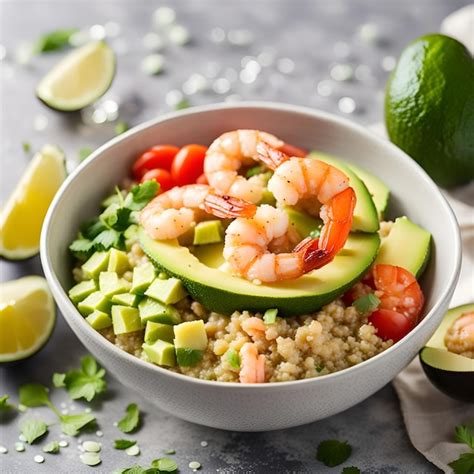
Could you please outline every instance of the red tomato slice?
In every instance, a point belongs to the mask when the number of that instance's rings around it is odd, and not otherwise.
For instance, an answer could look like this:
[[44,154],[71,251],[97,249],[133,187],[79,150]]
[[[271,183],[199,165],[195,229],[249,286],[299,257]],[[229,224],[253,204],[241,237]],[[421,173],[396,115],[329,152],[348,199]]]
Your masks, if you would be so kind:
[[136,180],[140,180],[147,171],[157,168],[164,169],[170,171],[172,164],[174,158],[179,151],[178,147],[171,145],[157,145],[145,151],[135,162],[132,168],[133,175]]
[[171,174],[177,186],[196,183],[199,176],[203,174],[204,160],[207,147],[201,145],[192,144],[182,147],[175,157],[171,169]]
[[384,309],[378,309],[371,314],[368,318],[368,322],[374,326],[377,330],[377,335],[384,340],[392,339],[395,343],[400,340],[412,330],[414,326],[411,322],[410,319],[402,314],[395,311]]
[[205,174],[202,174],[197,178],[196,183],[199,184],[209,184],[207,178]]
[[141,183],[151,180],[155,180],[160,184],[160,188],[159,193],[164,192],[174,187],[175,184],[169,171],[162,169],[156,168],[158,169],[153,169],[148,171],[143,175],[141,179]]

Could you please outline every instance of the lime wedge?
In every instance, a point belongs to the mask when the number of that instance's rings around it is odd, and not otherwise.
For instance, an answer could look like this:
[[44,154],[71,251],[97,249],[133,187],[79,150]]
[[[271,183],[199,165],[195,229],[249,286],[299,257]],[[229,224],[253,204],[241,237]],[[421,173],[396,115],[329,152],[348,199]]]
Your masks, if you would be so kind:
[[0,284],[0,363],[18,361],[27,358],[41,349],[50,337],[54,327],[56,316],[54,301],[44,278],[37,276],[29,276]]
[[46,145],[40,152],[35,155],[15,189],[0,213],[0,256],[13,260],[26,259],[38,253],[41,229],[48,208],[55,194],[66,176],[66,172],[63,152],[53,145]]
[[110,88],[115,72],[115,55],[112,49],[103,41],[89,43],[71,52],[50,71],[40,82],[36,90],[37,97],[51,108],[61,111],[77,111],[96,101]]

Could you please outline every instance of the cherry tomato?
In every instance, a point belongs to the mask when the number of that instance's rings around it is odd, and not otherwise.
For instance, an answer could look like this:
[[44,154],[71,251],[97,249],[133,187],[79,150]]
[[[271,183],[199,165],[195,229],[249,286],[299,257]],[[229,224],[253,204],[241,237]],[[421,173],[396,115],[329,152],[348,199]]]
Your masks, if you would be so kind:
[[142,176],[141,181],[142,183],[149,180],[155,180],[160,184],[160,188],[159,193],[164,192],[170,189],[175,185],[171,175],[169,171],[160,168],[156,168],[148,171]]
[[205,146],[192,144],[182,147],[175,157],[171,169],[171,174],[175,182],[179,186],[196,183],[199,176],[203,174],[204,160],[207,149]]
[[395,311],[384,309],[378,309],[369,316],[368,321],[371,324],[377,329],[377,335],[384,340],[392,339],[395,343],[408,334],[414,326],[408,317],[407,317],[402,314]]
[[196,182],[198,184],[208,184],[208,182],[207,178],[205,174],[201,174],[197,179]]
[[157,145],[145,151],[135,162],[132,168],[133,175],[136,180],[140,180],[147,171],[157,168],[164,169],[170,171],[172,164],[174,158],[179,151],[178,147],[171,145]]

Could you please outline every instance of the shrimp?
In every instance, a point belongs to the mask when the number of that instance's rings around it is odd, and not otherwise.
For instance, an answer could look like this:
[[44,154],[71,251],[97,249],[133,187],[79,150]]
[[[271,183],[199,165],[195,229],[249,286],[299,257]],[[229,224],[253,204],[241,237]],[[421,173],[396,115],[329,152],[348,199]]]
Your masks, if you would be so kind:
[[240,350],[239,354],[241,361],[241,366],[239,374],[240,382],[243,383],[265,383],[265,357],[263,354],[259,355],[256,345],[253,343],[245,343]]
[[305,239],[293,252],[275,253],[269,251],[270,244],[288,233],[290,228],[288,215],[283,209],[275,208],[269,205],[256,206],[237,198],[210,194],[205,198],[204,207],[208,213],[212,213],[218,217],[237,217],[226,229],[223,256],[230,268],[234,273],[251,281],[267,283],[296,278],[316,268],[320,260],[317,245],[317,239]]
[[257,203],[261,201],[265,184],[257,175],[248,179],[238,174],[239,169],[243,166],[251,165],[259,161],[257,147],[259,143],[268,143],[272,148],[286,150],[304,156],[306,152],[296,147],[286,144],[281,140],[269,133],[256,130],[236,130],[227,132],[215,139],[207,150],[204,165],[204,173],[210,186],[214,188],[218,193],[240,198],[253,203]]
[[251,317],[243,321],[242,325],[242,329],[255,340],[265,335],[266,328],[264,323],[261,318],[255,317]]
[[474,358],[474,312],[468,312],[463,314],[456,319],[446,333],[445,340],[444,338],[445,344],[449,351],[466,356],[467,357]]
[[155,197],[141,212],[139,218],[140,222],[149,236],[154,239],[161,240],[173,239],[182,235],[192,228],[196,222],[206,217],[206,213],[203,209],[203,205],[205,198],[208,194],[210,189],[208,185],[200,184],[192,184],[179,187],[175,187],[168,191]]
[[380,300],[380,308],[395,311],[402,314],[410,320],[414,326],[416,325],[424,303],[424,297],[421,289],[414,275],[402,267],[384,264],[376,264],[372,271],[374,280],[375,294]]

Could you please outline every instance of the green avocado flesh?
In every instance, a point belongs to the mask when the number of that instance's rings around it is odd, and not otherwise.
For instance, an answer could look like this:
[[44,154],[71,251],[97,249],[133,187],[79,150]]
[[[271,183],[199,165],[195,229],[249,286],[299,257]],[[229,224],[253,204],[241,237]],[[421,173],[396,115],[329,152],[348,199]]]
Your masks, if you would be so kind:
[[313,312],[333,300],[351,286],[367,270],[374,260],[379,247],[379,234],[351,233],[345,246],[331,263],[322,268],[309,273],[297,279],[270,284],[256,285],[249,281],[218,269],[224,262],[222,254],[223,247],[222,243],[196,247],[193,254],[188,247],[180,246],[176,240],[164,241],[153,241],[141,227],[138,233],[142,248],[153,262],[168,273],[182,280],[183,284],[192,298],[198,301],[211,310],[227,314],[240,310],[264,311],[269,308],[276,308],[283,317]]
[[407,217],[399,217],[395,221],[393,226],[388,236],[383,238],[381,243],[379,252],[375,264],[385,264],[396,265],[406,269],[419,278],[423,272],[429,259],[431,243],[431,234],[424,229],[410,221]]
[[447,371],[458,372],[474,372],[474,359],[450,352],[445,349],[430,347],[426,347],[421,350],[420,356],[424,362],[432,367]]

